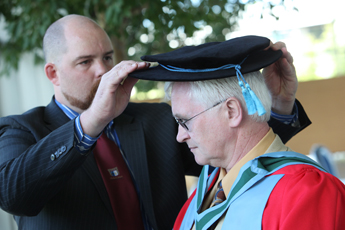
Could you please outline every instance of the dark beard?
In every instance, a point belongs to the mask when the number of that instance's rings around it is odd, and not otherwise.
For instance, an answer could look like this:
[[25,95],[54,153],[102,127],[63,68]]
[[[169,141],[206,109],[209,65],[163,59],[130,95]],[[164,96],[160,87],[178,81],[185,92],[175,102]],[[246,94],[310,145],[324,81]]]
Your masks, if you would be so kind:
[[100,80],[97,82],[96,82],[92,89],[91,89],[89,94],[85,100],[83,102],[82,100],[68,94],[64,92],[62,92],[65,97],[69,102],[72,106],[76,107],[84,111],[88,109],[90,107],[95,96],[100,82]]

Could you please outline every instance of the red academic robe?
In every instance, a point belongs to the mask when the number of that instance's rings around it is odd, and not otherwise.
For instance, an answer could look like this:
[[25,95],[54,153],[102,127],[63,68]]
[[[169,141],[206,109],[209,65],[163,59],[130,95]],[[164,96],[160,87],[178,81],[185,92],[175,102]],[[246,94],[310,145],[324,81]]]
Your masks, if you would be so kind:
[[[303,164],[290,165],[276,171],[271,175],[281,174],[285,174],[273,189],[269,198],[266,204],[262,218],[262,230],[338,230],[345,230],[345,185],[338,179],[332,175],[324,172],[312,166]],[[174,229],[179,229],[185,212],[194,196],[195,191],[185,204],[176,220]]]
[[345,230],[345,186],[341,181],[332,175],[321,171],[310,165],[292,165],[283,168],[272,174],[285,174],[283,178],[277,183],[270,196],[263,214],[262,227],[263,230],[306,230],[310,229],[315,230]]

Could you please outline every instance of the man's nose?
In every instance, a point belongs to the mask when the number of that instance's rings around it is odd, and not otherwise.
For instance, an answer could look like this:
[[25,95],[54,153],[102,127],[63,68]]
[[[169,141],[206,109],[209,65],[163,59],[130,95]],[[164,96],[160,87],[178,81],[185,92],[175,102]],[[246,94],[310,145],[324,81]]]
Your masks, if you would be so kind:
[[178,132],[176,138],[176,140],[180,143],[186,142],[186,140],[190,138],[189,134],[186,129],[185,129],[180,125],[178,125]]
[[99,78],[103,76],[103,74],[104,74],[109,71],[107,64],[102,60],[103,61],[99,60],[101,61],[97,61],[96,68],[96,74],[97,78]]

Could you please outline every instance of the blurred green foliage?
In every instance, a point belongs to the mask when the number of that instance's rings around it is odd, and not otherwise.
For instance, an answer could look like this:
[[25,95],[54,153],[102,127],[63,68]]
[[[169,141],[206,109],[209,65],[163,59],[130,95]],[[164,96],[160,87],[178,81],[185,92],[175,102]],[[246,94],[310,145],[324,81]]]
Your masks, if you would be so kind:
[[[173,39],[178,42],[177,48],[185,45],[184,41],[186,37],[193,37],[194,32],[199,30],[207,25],[212,27],[212,32],[202,42],[225,41],[225,32],[231,32],[236,26],[236,22],[240,15],[245,9],[245,5],[257,2],[253,0],[143,0],[61,0],[1,0],[0,5],[0,15],[5,21],[6,25],[5,29],[10,38],[0,40],[0,54],[3,62],[0,75],[7,75],[12,69],[17,69],[21,54],[28,52],[35,54],[35,63],[43,62],[42,41],[45,31],[49,25],[58,19],[68,14],[78,14],[87,16],[93,19],[101,25],[109,35],[114,46],[116,63],[126,59],[140,60],[141,55],[160,53],[170,51],[169,40]],[[137,85],[138,91],[146,91],[154,87],[155,82],[143,82]],[[271,8],[275,5],[283,4],[285,0],[277,0],[273,2],[262,0],[267,8]],[[134,52],[129,56],[127,50],[131,47]],[[149,38],[143,41],[141,37],[144,33]]]

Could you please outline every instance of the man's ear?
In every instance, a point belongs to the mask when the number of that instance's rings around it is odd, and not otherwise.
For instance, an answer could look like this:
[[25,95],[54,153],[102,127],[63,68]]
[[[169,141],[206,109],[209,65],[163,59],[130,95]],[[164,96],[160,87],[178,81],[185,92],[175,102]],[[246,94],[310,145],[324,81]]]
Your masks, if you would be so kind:
[[227,99],[226,104],[228,111],[227,111],[228,113],[229,123],[231,127],[238,127],[240,124],[243,118],[243,109],[240,102],[237,98],[233,97],[231,97]]
[[54,85],[58,86],[60,84],[59,79],[58,75],[57,77],[57,72],[56,65],[52,63],[47,63],[44,68],[45,72],[45,73],[48,78]]

